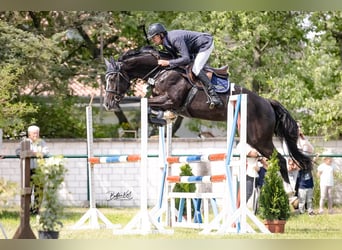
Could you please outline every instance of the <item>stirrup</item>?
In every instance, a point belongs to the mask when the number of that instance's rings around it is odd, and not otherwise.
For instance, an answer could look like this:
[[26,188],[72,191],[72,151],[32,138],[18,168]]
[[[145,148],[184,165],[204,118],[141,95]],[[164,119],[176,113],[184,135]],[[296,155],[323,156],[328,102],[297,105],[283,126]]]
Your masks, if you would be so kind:
[[216,103],[212,102],[209,104],[209,109],[214,109],[216,105],[214,104]]
[[209,109],[214,109],[216,106],[219,107],[223,106],[223,104],[221,100],[218,102],[214,102],[212,97],[210,96],[209,95],[207,102],[205,102],[209,104]]

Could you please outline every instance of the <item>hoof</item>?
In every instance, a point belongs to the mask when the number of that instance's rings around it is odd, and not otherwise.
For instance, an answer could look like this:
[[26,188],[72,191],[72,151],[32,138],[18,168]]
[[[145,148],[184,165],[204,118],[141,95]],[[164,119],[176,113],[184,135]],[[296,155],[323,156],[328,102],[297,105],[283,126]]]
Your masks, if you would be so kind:
[[158,118],[153,117],[149,117],[149,123],[159,126],[165,126],[166,124],[166,120]]

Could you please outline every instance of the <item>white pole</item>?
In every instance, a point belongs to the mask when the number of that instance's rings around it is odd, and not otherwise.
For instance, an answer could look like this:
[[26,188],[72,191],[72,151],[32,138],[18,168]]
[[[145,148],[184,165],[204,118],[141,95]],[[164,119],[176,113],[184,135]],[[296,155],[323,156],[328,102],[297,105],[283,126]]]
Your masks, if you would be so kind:
[[138,214],[127,224],[123,230],[114,230],[113,233],[116,234],[138,234],[145,235],[152,232],[152,225],[156,228],[154,232],[164,233],[168,234],[172,234],[174,232],[171,230],[167,230],[162,227],[161,223],[158,222],[158,215],[155,219],[148,211],[147,202],[147,190],[148,176],[147,171],[148,153],[147,155],[148,147],[148,111],[147,98],[141,98],[141,142],[140,165],[140,183],[141,187],[140,210]]
[[248,208],[247,209],[246,200],[246,160],[247,132],[247,95],[242,93],[241,97],[240,112],[241,116],[240,119],[240,132],[239,130],[240,138],[240,143],[242,146],[241,148],[243,149],[240,156],[240,200],[241,218],[240,223],[241,221],[241,233],[247,233],[247,216],[246,212]]
[[[148,214],[147,209],[147,157],[148,129],[148,125],[147,114],[148,116],[147,107],[147,98],[142,98],[141,101],[141,171],[141,179],[140,177],[141,185],[141,207],[140,207],[142,215],[146,215]],[[147,232],[148,230],[149,232],[149,221],[148,216],[142,216],[142,230]]]
[[[92,116],[92,107],[87,105],[86,110],[87,132],[87,155],[89,160],[92,156],[93,158],[93,135]],[[94,208],[95,206],[93,191],[93,169],[90,162],[88,161],[87,166],[88,164],[89,183],[88,181],[89,189],[89,196],[90,208]]]
[[[226,200],[229,202],[230,206],[226,206],[228,207],[229,214],[231,214],[235,212],[236,208],[236,196],[234,193],[234,189],[232,185],[232,178],[228,178],[232,176],[232,170],[230,164],[230,160],[231,162],[233,151],[232,153],[232,150],[230,155],[228,155],[229,149],[230,144],[233,142],[234,135],[233,130],[235,133],[235,128],[233,127],[234,115],[234,104],[231,97],[230,96],[230,101],[228,102],[227,113],[227,124],[226,145],[227,148],[226,151],[226,154],[227,152],[225,165],[227,178],[227,186],[228,190],[227,191],[229,194],[229,200]],[[229,161],[229,165],[227,164]]]
[[[117,228],[122,226],[119,224],[113,224],[96,208],[94,182],[94,168],[89,161],[90,158],[93,157],[93,130],[92,121],[93,123],[92,114],[92,109],[90,105],[86,107],[87,136],[87,152],[88,160],[87,164],[88,170],[89,202],[89,209],[72,228],[75,229],[89,228],[94,229],[99,229],[100,227],[98,220],[99,217],[106,226],[106,228]],[[84,227],[84,225],[89,219],[89,225]]]
[[[170,121],[167,122],[166,139],[166,158],[167,158],[172,155],[172,122]],[[174,207],[168,199],[166,199],[166,225],[168,226],[172,226],[171,219],[171,209],[175,208]],[[166,176],[169,176],[171,173],[171,167],[169,163],[167,163],[167,172]],[[172,190],[171,191],[171,186],[167,185],[166,186],[166,194],[167,192],[166,198]]]

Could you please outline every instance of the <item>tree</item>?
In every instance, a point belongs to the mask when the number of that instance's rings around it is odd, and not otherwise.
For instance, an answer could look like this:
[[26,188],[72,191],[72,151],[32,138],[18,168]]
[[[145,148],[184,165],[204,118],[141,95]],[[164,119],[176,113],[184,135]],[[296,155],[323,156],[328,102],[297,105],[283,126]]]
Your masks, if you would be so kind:
[[33,113],[36,111],[34,107],[28,103],[22,102],[14,102],[15,96],[14,91],[15,87],[14,83],[18,80],[17,78],[20,73],[15,66],[11,65],[7,65],[0,69],[0,128],[3,128],[5,136],[9,136],[9,131],[15,131],[17,132],[22,130],[24,126],[23,116],[28,113]]
[[271,12],[241,11],[233,11],[219,12],[214,11],[210,12],[202,12],[198,16],[198,12],[181,14],[171,22],[171,28],[175,24],[180,25],[175,28],[186,28],[209,32],[215,37],[215,48],[210,61],[213,66],[220,66],[228,63],[230,67],[230,80],[268,98],[277,99],[291,110],[294,110],[295,103],[289,101],[288,95],[294,95],[296,100],[300,99],[298,91],[294,89],[295,82],[289,84],[289,78],[297,73],[296,65],[290,63],[302,57],[303,46],[307,40],[305,35],[306,31],[301,24],[305,15],[300,12],[283,12],[275,11]]
[[336,138],[340,138],[342,134],[342,98],[342,85],[341,87],[342,78],[342,11],[326,11],[324,12],[315,12],[310,14],[309,19],[311,23],[311,29],[313,36],[310,46],[307,69],[312,79],[312,86],[311,88],[312,98],[307,101],[312,115],[310,116],[311,122],[309,129],[312,134],[323,134],[327,139]]
[[[212,66],[230,65],[230,81],[250,89],[262,96],[280,101],[303,126],[307,135],[324,135],[336,138],[341,136],[341,72],[342,59],[341,20],[341,11],[317,12],[283,11],[203,11],[199,12],[147,11],[108,11],[104,12],[94,11],[10,11],[0,13],[0,19],[11,25],[11,30],[15,28],[10,39],[4,40],[2,32],[0,48],[6,52],[6,56],[11,55],[11,63],[15,61],[22,71],[17,93],[18,101],[25,101],[19,94],[29,84],[32,90],[30,96],[39,96],[47,90],[57,97],[57,101],[71,96],[68,86],[71,79],[76,78],[86,85],[98,88],[104,81],[104,65],[101,57],[119,56],[126,50],[147,44],[142,27],[155,22],[163,22],[168,29],[191,29],[214,34],[215,48],[210,60]],[[122,124],[129,121],[123,112],[115,113]],[[63,123],[54,125],[57,129],[57,137],[63,128]],[[72,106],[64,106],[63,109],[69,109],[68,113],[72,115]],[[81,121],[74,115],[74,124]],[[222,126],[220,123],[212,126]],[[25,47],[26,42],[29,46]]]
[[[0,13],[0,18],[18,28],[17,30],[26,33],[30,33],[34,36],[44,38],[44,43],[53,44],[53,48],[60,52],[55,58],[59,61],[55,64],[39,62],[39,66],[32,62],[35,67],[50,65],[49,74],[42,74],[42,77],[37,75],[33,75],[22,81],[23,85],[18,88],[18,97],[32,102],[40,107],[44,104],[35,98],[28,99],[24,96],[20,96],[24,89],[30,86],[31,91],[30,95],[36,96],[40,96],[47,91],[56,98],[50,106],[63,105],[62,109],[69,110],[68,113],[73,113],[72,101],[69,106],[59,100],[66,98],[71,98],[70,91],[68,87],[70,80],[76,78],[85,84],[97,88],[99,87],[99,80],[104,74],[104,65],[102,62],[102,56],[109,56],[121,54],[126,49],[136,47],[136,43],[132,42],[134,40],[141,41],[143,37],[143,32],[141,32],[141,25],[130,12],[98,12],[76,11],[44,11],[40,12],[28,11],[4,12]],[[45,121],[45,131],[53,131],[49,134],[45,134],[49,137],[62,137],[67,135],[63,123],[59,120],[53,123]],[[80,124],[79,115],[74,115],[68,120],[74,120],[71,124]],[[121,123],[127,121],[122,111],[115,114],[120,118]],[[78,137],[82,134],[77,130],[71,129],[70,132],[74,131],[74,136]],[[54,114],[50,118],[62,116],[63,112]],[[27,62],[26,57],[22,59],[23,64]],[[54,109],[49,109],[49,115],[53,111],[58,111]],[[26,37],[18,40],[26,41]],[[9,46],[16,46],[15,44],[9,43]],[[28,70],[28,72],[41,72]]]
[[37,108],[33,104],[28,102],[19,95],[24,90],[24,86],[31,84],[39,89],[40,84],[39,80],[46,79],[50,73],[47,65],[51,65],[58,50],[53,47],[53,43],[43,38],[34,36],[30,33],[17,29],[1,21],[0,22],[0,67],[1,107],[0,122],[4,129],[5,136],[15,136],[26,127],[27,123],[33,123],[36,119],[31,119],[27,121],[24,119],[26,115],[31,115],[38,112]]
[[279,167],[277,155],[277,151],[274,151],[269,161],[267,171],[265,177],[264,183],[261,189],[260,194],[259,200],[260,206],[260,215],[263,219],[270,220],[286,220],[290,217],[291,213],[288,196],[284,190],[283,181],[279,172]]
[[[14,64],[16,69],[20,72],[16,84],[13,84],[12,89],[14,91],[12,103],[28,103],[35,108],[35,113],[27,112],[21,115],[21,125],[16,131],[24,130],[27,126],[34,122],[38,124],[42,129],[43,135],[49,137],[85,137],[85,117],[75,105],[79,100],[71,95],[69,88],[69,80],[70,76],[74,76],[68,64],[63,62],[65,53],[52,38],[41,36],[45,26],[48,34],[52,33],[51,29],[47,29],[45,19],[41,17],[46,14],[45,12],[40,15],[30,12],[33,26],[27,25],[20,17],[26,17],[23,12],[11,12],[7,15],[12,17],[9,25],[1,21],[1,43],[0,48],[2,52],[0,56],[1,61],[0,63],[4,68],[9,67]],[[14,135],[13,127],[8,127],[7,135]],[[13,26],[24,27],[26,32]],[[13,19],[20,20],[18,23],[12,23]],[[5,119],[9,122],[13,122],[16,119]],[[1,17],[6,16],[5,12]]]
[[228,62],[230,67],[230,77],[231,81],[248,88],[262,96],[280,101],[303,126],[306,133],[310,135],[324,135],[328,138],[339,138],[342,133],[341,123],[342,115],[341,87],[342,75],[341,67],[342,63],[341,30],[342,24],[341,11],[327,12],[269,11],[262,12],[250,11],[243,11],[219,12],[208,12],[180,14],[172,21],[171,26],[177,24],[179,28],[191,28],[212,33],[215,38],[215,49],[211,62],[215,67]]

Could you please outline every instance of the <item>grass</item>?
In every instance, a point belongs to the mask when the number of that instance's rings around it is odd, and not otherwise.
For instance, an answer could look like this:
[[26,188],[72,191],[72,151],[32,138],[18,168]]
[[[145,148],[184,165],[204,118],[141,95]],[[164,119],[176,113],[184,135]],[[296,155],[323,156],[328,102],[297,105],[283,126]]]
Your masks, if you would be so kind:
[[[200,229],[174,228],[174,234],[122,235],[114,235],[112,230],[104,228],[100,229],[84,229],[74,230],[70,228],[89,210],[86,208],[65,208],[63,221],[64,225],[60,233],[60,239],[204,239],[294,239],[342,239],[342,232],[341,228],[342,220],[342,208],[335,208],[335,214],[330,214],[316,215],[314,216],[293,214],[287,222],[284,234],[270,234],[254,233],[242,234],[208,235],[200,235]],[[108,220],[114,224],[119,224],[123,227],[138,213],[139,209],[127,208],[97,208]],[[8,238],[11,239],[20,225],[20,219],[19,208],[11,208],[3,211],[0,215],[0,222],[5,231]],[[37,236],[37,229],[35,225],[35,216],[30,216],[30,224],[33,231]],[[0,230],[0,240],[5,238]],[[252,227],[254,223],[248,222]]]

